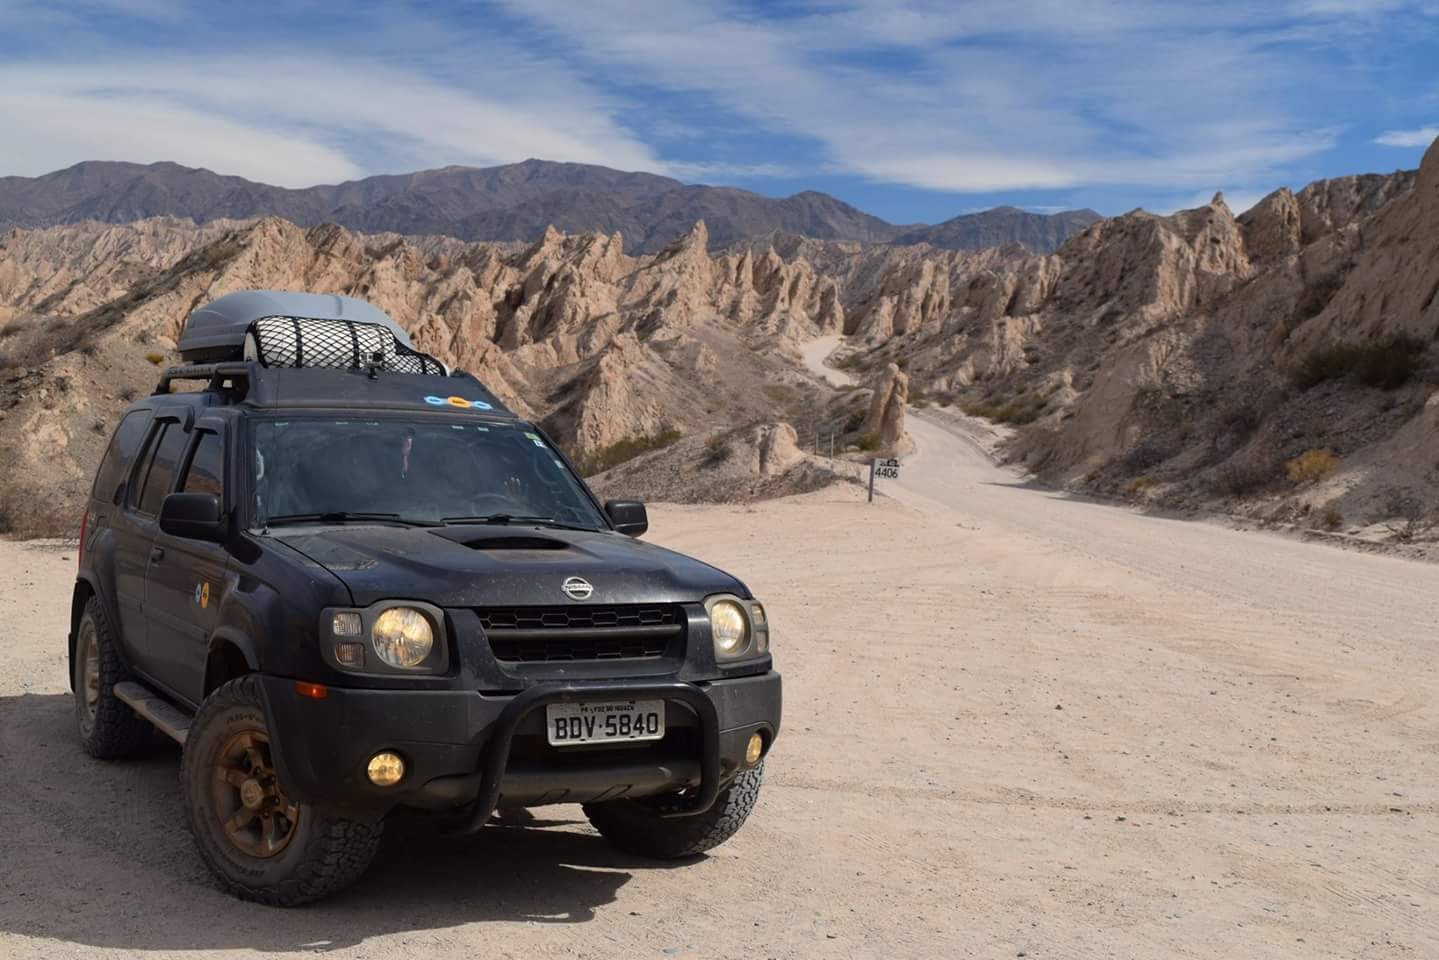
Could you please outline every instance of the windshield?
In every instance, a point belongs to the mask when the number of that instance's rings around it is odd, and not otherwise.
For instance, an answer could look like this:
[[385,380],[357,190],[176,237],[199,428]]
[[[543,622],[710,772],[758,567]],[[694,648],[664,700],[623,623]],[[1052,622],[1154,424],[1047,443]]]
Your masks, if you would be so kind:
[[541,436],[523,425],[434,420],[299,418],[258,421],[255,428],[255,463],[256,517],[259,526],[291,520],[391,519],[416,522],[544,522],[595,529],[608,526],[570,470]]

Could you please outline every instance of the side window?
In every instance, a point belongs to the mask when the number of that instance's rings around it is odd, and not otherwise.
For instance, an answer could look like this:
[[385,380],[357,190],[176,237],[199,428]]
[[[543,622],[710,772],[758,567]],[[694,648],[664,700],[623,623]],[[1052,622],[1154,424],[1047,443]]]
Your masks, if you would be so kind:
[[138,508],[141,513],[152,515],[157,514],[164,496],[171,492],[177,472],[179,461],[184,451],[188,438],[179,423],[171,422],[165,425],[163,432],[155,443],[155,456],[149,465],[140,493]]
[[144,439],[151,415],[149,410],[135,410],[124,417],[114,433],[96,474],[92,495],[103,502],[115,502],[115,497]]
[[185,476],[180,488],[182,492],[210,493],[219,496],[223,496],[224,456],[224,439],[217,433],[206,431],[200,433]]

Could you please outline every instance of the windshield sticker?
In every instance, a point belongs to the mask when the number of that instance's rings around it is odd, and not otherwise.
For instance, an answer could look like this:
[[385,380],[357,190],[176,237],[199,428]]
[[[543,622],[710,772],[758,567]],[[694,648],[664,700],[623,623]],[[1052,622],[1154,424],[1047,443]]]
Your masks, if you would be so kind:
[[435,406],[443,406],[447,405],[460,408],[484,410],[492,410],[493,406],[486,401],[476,400],[472,401],[459,396],[441,397],[433,395],[423,397],[424,403]]

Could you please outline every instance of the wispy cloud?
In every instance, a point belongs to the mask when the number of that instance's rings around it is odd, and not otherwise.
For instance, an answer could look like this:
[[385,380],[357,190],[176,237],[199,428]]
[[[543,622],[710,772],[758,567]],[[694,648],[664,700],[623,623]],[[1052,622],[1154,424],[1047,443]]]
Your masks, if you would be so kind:
[[1393,130],[1387,131],[1375,138],[1373,142],[1384,146],[1410,148],[1417,147],[1427,147],[1439,138],[1439,126],[1426,126],[1421,128],[1408,130]]
[[477,95],[400,68],[276,51],[265,57],[108,59],[85,64],[0,66],[0,121],[6,130],[8,172],[40,173],[81,157],[93,159],[173,160],[286,185],[304,185],[354,177],[363,171],[350,152],[359,141],[369,156],[384,155],[396,170],[453,163],[493,164],[543,157],[643,169],[662,167],[648,148],[618,126],[581,91],[540,104],[523,94],[502,99]]
[[1275,51],[1247,5],[1221,4],[1198,21],[1189,8],[1160,4],[1138,9],[1101,0],[1078,7],[1049,0],[949,4],[860,1],[811,5],[809,15],[765,20],[745,6],[681,0],[660,2],[503,0],[512,16],[530,21],[546,38],[563,40],[574,57],[603,71],[629,71],[663,88],[687,90],[775,131],[811,139],[834,165],[871,179],[947,191],[981,192],[1027,188],[1052,189],[1091,184],[1193,184],[1255,178],[1333,146],[1336,131],[1312,128],[1283,108],[1283,92],[1301,76],[1290,57]]
[[[1347,150],[1374,161],[1390,146],[1423,146],[1439,128],[1410,129],[1433,119],[1432,49],[1439,40],[1439,0],[1214,0],[1202,8],[1177,0],[787,0],[490,0],[476,7],[394,0],[362,6],[256,0],[243,8],[181,0],[0,0],[0,172],[37,174],[84,159],[172,160],[293,186],[452,163],[491,164],[536,157],[651,171],[706,182],[812,181],[858,202],[886,191],[905,205],[900,218],[951,216],[957,201],[1093,205],[1109,209],[1170,203],[1223,186],[1299,182]],[[1380,74],[1407,55],[1410,84]]]

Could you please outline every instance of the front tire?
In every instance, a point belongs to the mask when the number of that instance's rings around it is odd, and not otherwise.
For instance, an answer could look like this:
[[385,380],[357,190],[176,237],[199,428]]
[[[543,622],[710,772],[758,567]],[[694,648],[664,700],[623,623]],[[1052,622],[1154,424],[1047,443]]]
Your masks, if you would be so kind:
[[226,683],[204,701],[186,739],[181,770],[184,803],[199,853],[223,888],[239,898],[287,908],[326,897],[352,884],[365,872],[377,850],[383,825],[332,815],[310,805],[288,800],[277,780],[258,677],[250,675]]
[[91,596],[86,604],[76,631],[76,643],[72,667],[77,726],[82,746],[90,756],[104,760],[113,760],[140,753],[150,743],[151,731],[149,724],[114,694],[113,687],[128,677],[117,647],[117,641],[99,597]]
[[706,812],[699,815],[667,818],[661,815],[667,805],[678,801],[658,798],[624,799],[584,805],[583,809],[591,824],[614,846],[627,852],[657,859],[680,859],[694,856],[719,846],[734,835],[747,819],[757,802],[763,778],[763,761],[755,767],[741,773],[720,793],[713,806]]

